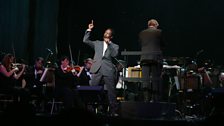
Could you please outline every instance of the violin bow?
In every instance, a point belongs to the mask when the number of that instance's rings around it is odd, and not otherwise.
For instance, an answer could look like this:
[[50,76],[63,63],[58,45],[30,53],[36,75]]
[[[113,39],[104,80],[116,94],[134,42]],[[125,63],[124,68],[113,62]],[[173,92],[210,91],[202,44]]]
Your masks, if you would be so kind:
[[12,42],[12,51],[14,58],[14,63],[16,63],[16,57],[15,53],[14,42]]
[[57,57],[58,55],[58,42],[56,40],[55,45],[55,51]]
[[69,44],[69,50],[71,63],[72,67],[74,67],[74,64],[73,61],[74,63],[73,58],[71,48],[70,43]]
[[80,49],[78,53],[77,66],[79,64],[80,54]]

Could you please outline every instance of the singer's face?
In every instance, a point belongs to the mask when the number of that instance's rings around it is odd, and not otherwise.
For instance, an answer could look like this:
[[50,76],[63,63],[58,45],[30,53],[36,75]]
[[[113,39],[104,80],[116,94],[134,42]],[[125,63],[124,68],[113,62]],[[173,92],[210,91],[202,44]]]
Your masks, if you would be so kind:
[[111,39],[112,37],[112,31],[109,29],[107,29],[104,33],[104,38]]

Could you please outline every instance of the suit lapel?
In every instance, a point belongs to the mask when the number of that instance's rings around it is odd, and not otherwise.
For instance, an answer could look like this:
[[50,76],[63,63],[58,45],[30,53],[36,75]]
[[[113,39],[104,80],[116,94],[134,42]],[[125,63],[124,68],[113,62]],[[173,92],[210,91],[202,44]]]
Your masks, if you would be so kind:
[[103,53],[104,41],[102,41],[100,45],[100,49],[101,55],[103,58]]
[[104,56],[107,56],[108,54],[108,47],[105,51]]

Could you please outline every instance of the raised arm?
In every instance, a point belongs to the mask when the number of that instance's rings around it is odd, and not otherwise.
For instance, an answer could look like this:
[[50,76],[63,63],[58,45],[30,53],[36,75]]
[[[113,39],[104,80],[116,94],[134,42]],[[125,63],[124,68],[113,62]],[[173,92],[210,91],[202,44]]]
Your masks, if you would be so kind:
[[14,74],[14,73],[18,71],[18,69],[16,69],[16,68],[11,70],[11,71],[8,72],[5,67],[6,66],[0,65],[0,74],[1,72],[4,76],[9,77]]
[[93,20],[92,20],[90,24],[89,23],[88,28],[85,32],[85,34],[83,40],[84,43],[87,44],[92,48],[94,48],[94,44],[93,41],[90,40],[90,36],[91,32],[94,27]]

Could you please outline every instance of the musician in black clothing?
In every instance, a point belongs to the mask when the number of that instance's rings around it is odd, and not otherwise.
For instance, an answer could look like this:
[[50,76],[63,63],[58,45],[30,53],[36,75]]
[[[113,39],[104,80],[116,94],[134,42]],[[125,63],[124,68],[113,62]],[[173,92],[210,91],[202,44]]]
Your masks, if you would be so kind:
[[10,89],[15,88],[16,85],[17,87],[18,81],[22,76],[23,76],[25,68],[25,66],[26,65],[22,64],[22,68],[20,71],[18,67],[13,65],[13,64],[15,61],[15,57],[11,54],[7,53],[9,54],[7,54],[3,57],[0,69],[0,73],[1,81],[0,79],[1,84],[0,85],[1,89]]
[[[16,101],[25,102],[27,103],[29,99],[28,92],[21,87],[21,84],[19,88],[17,85],[22,83],[20,82],[23,78],[25,68],[25,64],[20,64],[22,65],[22,69],[21,70],[16,66],[13,65],[13,64],[15,61],[15,57],[11,54],[7,53],[9,54],[5,54],[2,60],[2,62],[0,66],[0,92],[7,93],[7,94],[11,94],[13,95],[15,99],[14,100]],[[20,99],[19,101],[17,97],[20,97]]]
[[162,81],[161,77],[162,67],[163,51],[164,47],[164,42],[162,36],[162,30],[160,29],[158,29],[159,23],[154,19],[150,19],[148,22],[148,28],[140,32],[139,36],[139,40],[141,44],[141,52],[142,50],[141,56],[142,76],[143,79],[145,80],[142,85],[143,86],[144,94],[144,101],[158,101],[161,99],[162,91],[162,85],[161,81]]
[[35,61],[35,64],[28,69],[25,77],[26,79],[27,84],[27,88],[30,90],[31,94],[34,94],[39,96],[43,94],[42,93],[43,82],[40,81],[41,78],[43,74],[45,69],[43,65],[44,63],[44,59],[41,57],[37,57]]
[[41,57],[37,57],[35,60],[35,61],[34,65],[30,66],[27,70],[25,75],[25,79],[27,84],[25,88],[28,89],[32,98],[35,98],[35,102],[36,101],[34,105],[35,105],[37,111],[44,111],[45,104],[46,98],[46,94],[45,90],[46,86],[44,86],[45,82],[43,81],[41,81],[41,77],[42,77],[45,70],[44,63],[44,59]]
[[71,64],[70,66],[70,61],[68,57],[67,56],[63,56],[60,61],[61,65],[57,68],[56,67],[55,74],[55,93],[56,97],[60,98],[63,100],[65,109],[70,109],[76,107],[84,107],[78,95],[77,87],[77,74],[78,74],[76,70],[72,68]]

